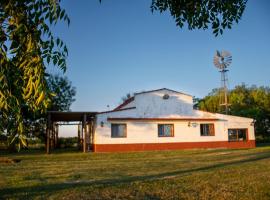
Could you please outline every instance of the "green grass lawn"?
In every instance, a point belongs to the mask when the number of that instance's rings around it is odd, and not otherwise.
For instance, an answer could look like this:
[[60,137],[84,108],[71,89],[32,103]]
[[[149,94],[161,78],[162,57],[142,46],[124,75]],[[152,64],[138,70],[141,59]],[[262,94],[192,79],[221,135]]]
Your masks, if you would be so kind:
[[23,152],[15,154],[1,154],[0,158],[6,157],[20,159],[21,162],[12,164],[0,163],[0,199],[257,199],[270,199],[270,146],[253,149],[231,150],[222,149],[202,150],[163,151],[120,153],[86,153],[57,151],[50,155],[47,155],[40,151]]

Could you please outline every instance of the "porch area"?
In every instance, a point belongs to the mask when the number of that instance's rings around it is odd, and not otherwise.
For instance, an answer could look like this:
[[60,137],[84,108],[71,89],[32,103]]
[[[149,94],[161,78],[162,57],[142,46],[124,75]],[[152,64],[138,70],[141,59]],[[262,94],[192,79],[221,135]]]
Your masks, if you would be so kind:
[[94,137],[96,117],[97,112],[72,112],[52,111],[48,111],[47,114],[46,138],[46,154],[50,154],[53,149],[59,148],[59,126],[64,125],[76,125],[78,128],[78,144],[77,146],[79,151],[81,151],[85,153],[94,150],[94,143],[95,139]]

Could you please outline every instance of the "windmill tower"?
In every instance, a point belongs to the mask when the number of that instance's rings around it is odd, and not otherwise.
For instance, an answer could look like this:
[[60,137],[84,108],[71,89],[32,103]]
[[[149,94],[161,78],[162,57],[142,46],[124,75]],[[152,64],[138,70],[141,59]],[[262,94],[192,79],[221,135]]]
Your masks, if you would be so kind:
[[228,68],[232,61],[232,57],[230,53],[227,51],[217,51],[215,56],[214,57],[214,62],[213,60],[215,67],[217,67],[218,68],[220,73],[221,73],[221,79],[220,98],[220,106],[225,107],[225,113],[228,114],[228,109],[229,105],[228,98],[228,79],[227,72],[229,71]]

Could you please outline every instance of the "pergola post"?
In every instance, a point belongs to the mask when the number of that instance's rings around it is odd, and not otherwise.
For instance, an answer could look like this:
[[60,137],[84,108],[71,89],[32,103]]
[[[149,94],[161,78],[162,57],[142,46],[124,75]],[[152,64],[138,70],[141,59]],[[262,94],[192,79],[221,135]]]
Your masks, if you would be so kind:
[[78,124],[78,150],[82,149],[81,148],[81,136],[80,138],[81,134],[81,124]]
[[91,126],[91,122],[88,122],[87,126],[88,126],[87,130],[88,128],[88,134],[89,144],[89,148],[92,149],[92,132],[91,134],[92,131]]
[[95,147],[96,143],[96,137],[95,132],[97,123],[96,122],[97,118],[95,116],[92,122],[93,124],[93,152],[97,151],[96,150],[96,145]]
[[83,152],[86,153],[87,151],[86,135],[86,130],[87,132],[86,127],[86,114],[84,114],[83,117],[82,126],[83,140]]
[[53,121],[52,126],[52,128],[51,132],[52,130],[52,135],[51,139],[52,143],[51,148],[54,149],[55,147],[55,124]]
[[59,125],[57,123],[56,125],[55,129],[56,127],[55,134],[56,134],[55,141],[55,148],[58,148],[59,144],[58,143],[59,140],[58,139]]
[[49,154],[50,154],[50,136],[51,122],[51,114],[49,113],[47,117],[47,121],[46,134],[46,153]]
[[89,142],[91,146],[91,149],[93,152],[94,148],[94,119],[92,119],[89,123]]

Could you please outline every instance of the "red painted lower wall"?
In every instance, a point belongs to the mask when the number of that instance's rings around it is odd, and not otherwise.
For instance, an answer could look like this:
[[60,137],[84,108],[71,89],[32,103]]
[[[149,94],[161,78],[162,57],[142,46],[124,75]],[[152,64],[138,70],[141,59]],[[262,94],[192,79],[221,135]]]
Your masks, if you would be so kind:
[[171,143],[148,143],[120,144],[95,144],[94,147],[93,151],[96,152],[113,152],[134,151],[143,151],[164,150],[173,150],[182,149],[203,148],[254,148],[256,147],[255,140],[248,140],[250,141],[238,142],[219,141],[213,142],[193,142]]

